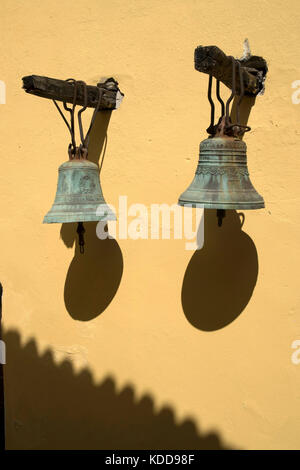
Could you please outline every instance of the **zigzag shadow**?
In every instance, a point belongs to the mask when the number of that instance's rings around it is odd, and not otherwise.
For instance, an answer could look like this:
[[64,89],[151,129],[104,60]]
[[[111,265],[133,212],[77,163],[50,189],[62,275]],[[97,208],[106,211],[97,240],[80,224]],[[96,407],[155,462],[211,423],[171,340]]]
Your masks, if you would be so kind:
[[187,419],[178,424],[174,409],[167,406],[156,412],[154,398],[147,394],[137,399],[133,385],[128,385],[118,392],[114,377],[106,377],[99,385],[94,382],[91,371],[87,368],[78,373],[74,371],[71,362],[66,360],[59,364],[55,363],[51,349],[39,356],[35,339],[22,346],[19,333],[14,330],[4,331],[4,337],[7,347],[7,363],[5,367],[6,442],[9,449],[136,449],[214,449],[219,450],[227,448],[217,432],[206,434],[201,433],[193,419]]

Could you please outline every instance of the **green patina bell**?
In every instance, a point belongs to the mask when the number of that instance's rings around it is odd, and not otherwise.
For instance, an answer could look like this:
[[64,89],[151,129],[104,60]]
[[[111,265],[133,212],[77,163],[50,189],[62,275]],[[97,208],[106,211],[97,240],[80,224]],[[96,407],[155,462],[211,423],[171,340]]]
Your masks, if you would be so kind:
[[205,139],[200,144],[200,153],[199,160],[195,176],[191,184],[180,197],[178,203],[181,205],[189,204],[195,206],[198,204],[207,209],[215,209],[220,210],[234,209],[238,210],[259,209],[264,207],[264,200],[256,191],[251,182],[247,166],[246,145],[243,141],[237,138],[224,135]]
[[[87,159],[88,153],[89,135],[94,123],[101,104],[101,99],[104,92],[103,88],[98,87],[98,97],[88,130],[84,136],[82,117],[82,113],[88,108],[88,88],[85,82],[69,79],[65,81],[73,85],[73,103],[72,107],[68,107],[66,101],[63,101],[64,109],[70,113],[70,124],[68,122],[56,100],[52,100],[64,121],[71,135],[71,141],[68,147],[69,161],[62,164],[59,168],[59,172],[56,196],[53,206],[44,218],[43,223],[72,223],[77,222],[77,232],[79,240],[79,249],[82,254],[84,251],[84,236],[85,230],[83,224],[85,222],[98,221],[106,222],[110,220],[116,220],[115,214],[106,203],[104,199],[100,183],[99,172],[99,166]],[[80,86],[83,97],[83,105],[77,115],[81,144],[76,147],[75,130],[75,109],[77,104],[78,92]]]
[[116,216],[105,202],[100,184],[99,166],[76,153],[76,156],[63,164],[59,167],[59,172],[56,196],[53,206],[44,218],[43,223],[65,223],[76,222],[101,221],[116,220]]

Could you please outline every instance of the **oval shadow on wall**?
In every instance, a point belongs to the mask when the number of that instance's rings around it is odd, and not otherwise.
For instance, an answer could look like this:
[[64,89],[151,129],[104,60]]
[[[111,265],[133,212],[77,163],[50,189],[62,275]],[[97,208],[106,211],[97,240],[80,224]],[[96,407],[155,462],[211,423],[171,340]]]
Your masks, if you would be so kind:
[[187,320],[197,329],[205,331],[213,331],[224,327],[236,319],[242,312],[250,300],[257,280],[258,270],[258,258],[256,248],[252,240],[242,229],[244,214],[231,210],[227,211],[221,228],[217,224],[216,210],[205,210],[204,233],[204,247],[194,253],[185,272],[182,289],[182,307]]
[[76,239],[75,253],[74,257],[69,267],[66,278],[64,292],[65,307],[73,319],[84,321],[88,321],[100,315],[108,306],[114,297],[119,287],[123,271],[123,257],[119,246],[115,239],[108,239],[102,240],[97,237],[96,230],[97,222],[88,222],[84,224],[85,232],[85,251],[82,255],[79,250],[78,239],[76,232],[77,224],[70,223],[62,225],[61,232],[61,236],[66,246],[71,247]]

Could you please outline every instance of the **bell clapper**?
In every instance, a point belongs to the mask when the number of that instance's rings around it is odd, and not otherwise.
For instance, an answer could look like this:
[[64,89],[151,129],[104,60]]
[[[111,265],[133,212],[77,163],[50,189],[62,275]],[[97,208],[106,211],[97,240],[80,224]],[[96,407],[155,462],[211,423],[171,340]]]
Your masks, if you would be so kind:
[[84,244],[85,246],[84,238],[85,228],[84,230],[83,222],[78,222],[77,230],[79,241],[79,245],[80,253],[83,254],[84,252]]
[[217,209],[218,226],[221,227],[222,225],[223,219],[226,215],[226,211],[223,209]]

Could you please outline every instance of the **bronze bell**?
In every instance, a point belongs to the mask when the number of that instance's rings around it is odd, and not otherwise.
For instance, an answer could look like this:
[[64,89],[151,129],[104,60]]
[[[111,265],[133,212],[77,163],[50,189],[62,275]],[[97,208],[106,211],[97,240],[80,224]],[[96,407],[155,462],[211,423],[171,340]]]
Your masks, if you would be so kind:
[[[208,97],[211,107],[211,121],[207,132],[211,136],[200,143],[199,159],[195,176],[191,184],[179,198],[178,204],[197,206],[217,210],[218,224],[222,226],[222,219],[225,215],[225,210],[244,210],[264,208],[264,200],[255,189],[251,182],[247,165],[246,144],[241,138],[245,132],[250,131],[250,126],[240,124],[240,107],[244,94],[244,84],[243,73],[240,61],[231,57],[232,67],[232,92],[225,105],[220,96],[220,80],[216,80],[216,92],[217,98],[221,105],[222,114],[217,124],[214,125],[215,108],[212,96],[212,74],[209,75],[208,90]],[[239,82],[240,87],[239,94],[236,104],[236,123],[232,123],[229,113],[229,106],[234,96],[237,96],[236,85],[236,66],[238,70]]]
[[200,151],[199,160],[195,176],[191,184],[179,198],[178,203],[181,205],[190,204],[194,206],[198,204],[207,209],[211,209],[224,210],[229,209],[244,210],[264,208],[264,200],[256,191],[251,182],[247,166],[246,145],[243,141],[236,137],[232,136],[223,135],[205,139],[200,144]]
[[[79,222],[116,220],[116,216],[105,202],[100,183],[98,165],[86,159],[82,153],[77,151],[75,157],[64,163],[59,168],[59,172],[56,196],[53,206],[44,218],[43,223],[60,223]],[[101,204],[101,210],[97,211]]]
[[[64,109],[70,113],[70,124],[68,122],[56,100],[52,100],[64,121],[71,135],[71,142],[68,147],[69,161],[62,164],[59,168],[59,172],[56,196],[53,206],[44,218],[43,223],[78,223],[77,230],[79,238],[79,249],[82,254],[84,251],[84,222],[117,220],[115,214],[106,203],[104,199],[100,183],[99,172],[99,166],[87,159],[88,153],[89,135],[94,123],[101,104],[101,99],[104,92],[103,88],[98,87],[98,99],[96,103],[89,127],[85,135],[82,120],[82,113],[88,108],[88,88],[85,82],[69,79],[65,81],[73,84],[73,102],[72,107],[68,107],[66,101],[63,101]],[[77,115],[81,144],[76,147],[75,130],[75,110],[77,103],[79,85],[82,89],[83,105]]]

